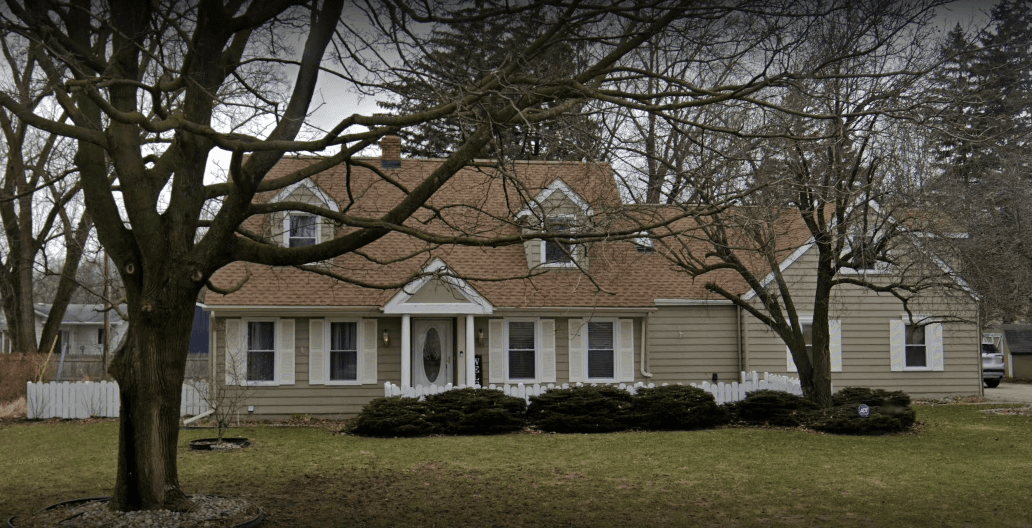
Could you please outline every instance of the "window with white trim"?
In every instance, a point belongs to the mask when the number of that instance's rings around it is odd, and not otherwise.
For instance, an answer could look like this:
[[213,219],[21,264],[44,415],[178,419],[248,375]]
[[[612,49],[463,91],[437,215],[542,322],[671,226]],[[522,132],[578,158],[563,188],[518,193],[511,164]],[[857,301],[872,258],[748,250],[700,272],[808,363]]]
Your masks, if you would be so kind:
[[247,382],[275,381],[275,326],[275,322],[271,321],[247,321],[246,376]]
[[925,326],[910,324],[905,324],[905,344],[904,365],[908,368],[923,368],[928,367],[927,347],[925,335]]
[[[830,319],[829,324],[829,359],[831,372],[842,372],[841,320],[836,319]],[[812,315],[800,316],[800,321],[808,358],[812,361],[813,355],[812,326]],[[790,372],[799,372],[790,348],[786,345],[787,363],[787,370]]]
[[488,355],[488,383],[509,383],[513,384],[552,383],[556,382],[556,323],[554,319],[523,317],[516,318],[492,319],[488,321],[489,336]]
[[225,319],[224,336],[225,349],[224,351],[226,383],[230,385],[260,385],[264,386],[291,385],[295,384],[295,320],[291,318],[258,318],[240,319]]
[[511,380],[532,380],[536,378],[536,367],[538,352],[537,334],[535,321],[521,320],[513,320],[507,322],[506,334],[507,378]]
[[616,326],[613,321],[590,321],[587,325],[588,329],[587,356],[587,372],[589,380],[612,380],[616,378]]
[[943,332],[943,323],[928,322],[929,316],[905,316],[900,319],[890,320],[890,367],[892,371],[945,371]]
[[359,377],[358,322],[330,322],[330,339],[328,381],[358,381]]
[[[545,240],[542,244],[542,265],[556,267],[574,267],[579,251],[579,246],[571,243],[565,243],[555,240]],[[557,235],[572,234],[575,229],[575,217],[568,215],[547,216],[544,221],[544,232]]]
[[315,215],[299,213],[291,213],[286,216],[285,227],[286,245],[291,248],[309,246],[318,243],[319,239],[319,224],[318,219]]

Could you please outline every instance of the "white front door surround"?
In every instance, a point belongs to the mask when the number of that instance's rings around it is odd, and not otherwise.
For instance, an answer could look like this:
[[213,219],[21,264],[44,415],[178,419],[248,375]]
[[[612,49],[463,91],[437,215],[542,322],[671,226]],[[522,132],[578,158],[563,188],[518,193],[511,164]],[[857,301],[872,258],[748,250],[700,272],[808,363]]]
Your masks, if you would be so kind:
[[411,344],[413,382],[417,386],[443,386],[453,382],[455,348],[454,343],[453,319],[416,319],[412,321]]
[[[419,318],[414,318],[409,314],[403,314],[402,319],[401,344],[401,387],[453,384],[471,386],[475,378],[475,342],[474,315],[465,315],[465,321],[458,321],[460,332],[456,335],[454,329],[455,317]],[[435,360],[425,356],[429,352],[432,356],[433,339],[440,340],[442,355],[440,367],[435,373]],[[431,327],[436,338],[430,337],[430,347],[427,346]],[[459,362],[464,363],[464,368],[455,368]]]

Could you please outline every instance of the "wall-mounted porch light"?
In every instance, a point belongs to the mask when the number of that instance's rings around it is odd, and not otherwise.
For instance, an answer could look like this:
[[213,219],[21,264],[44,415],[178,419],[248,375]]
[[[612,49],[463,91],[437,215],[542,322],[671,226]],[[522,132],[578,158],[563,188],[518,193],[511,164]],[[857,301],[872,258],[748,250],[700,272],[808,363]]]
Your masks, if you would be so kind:
[[483,346],[485,337],[482,328],[478,329],[477,340],[477,342],[478,346]]
[[389,335],[388,330],[384,329],[382,333],[382,340],[383,344],[386,348],[390,343],[390,339]]

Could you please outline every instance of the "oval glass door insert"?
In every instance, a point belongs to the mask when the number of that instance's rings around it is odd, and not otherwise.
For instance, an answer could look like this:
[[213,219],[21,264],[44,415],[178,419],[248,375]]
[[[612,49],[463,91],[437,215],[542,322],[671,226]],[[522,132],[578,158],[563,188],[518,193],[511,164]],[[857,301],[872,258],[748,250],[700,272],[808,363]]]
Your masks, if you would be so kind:
[[435,328],[429,328],[426,333],[422,352],[424,372],[428,382],[432,383],[436,381],[440,373],[442,356],[440,336]]

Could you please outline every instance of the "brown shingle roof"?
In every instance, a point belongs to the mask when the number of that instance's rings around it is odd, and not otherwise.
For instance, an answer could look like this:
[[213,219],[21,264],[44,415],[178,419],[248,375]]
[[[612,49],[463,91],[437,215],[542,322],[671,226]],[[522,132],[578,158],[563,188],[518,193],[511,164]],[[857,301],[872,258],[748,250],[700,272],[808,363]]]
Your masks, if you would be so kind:
[[[731,271],[717,271],[696,280],[674,267],[661,251],[643,255],[630,240],[590,244],[589,276],[575,269],[528,270],[523,243],[498,247],[436,246],[395,231],[357,253],[343,255],[325,266],[359,284],[396,285],[409,280],[434,258],[439,258],[497,308],[568,307],[651,307],[657,299],[717,299],[703,285],[714,280],[733,291],[745,291],[744,281]],[[615,225],[626,220],[614,178],[608,165],[587,163],[518,162],[504,172],[487,166],[462,169],[434,195],[429,204],[405,224],[438,234],[489,237],[493,235],[518,236],[521,231],[513,218],[543,189],[559,178],[590,204],[599,220]],[[250,278],[242,288],[229,295],[207,294],[206,303],[212,306],[356,306],[381,307],[399,290],[366,287],[291,268],[273,268],[238,262],[221,269],[212,280],[219,287],[230,287],[250,273]],[[385,181],[368,168],[340,166],[314,176],[315,183],[337,201],[342,213],[376,219],[405,196],[400,187],[410,189],[434,171],[443,161],[404,159],[400,168],[384,171],[394,182]],[[313,158],[294,158],[282,160],[267,178],[282,177],[313,162]],[[690,231],[694,224],[690,219],[681,219],[671,227],[675,231]],[[248,226],[260,231],[262,219],[253,219]],[[705,243],[685,238],[681,240],[699,248]]]

